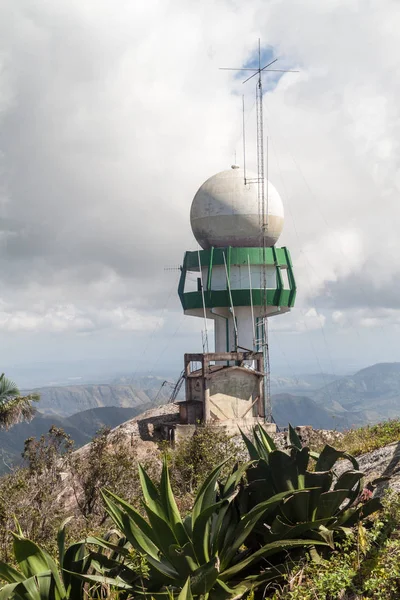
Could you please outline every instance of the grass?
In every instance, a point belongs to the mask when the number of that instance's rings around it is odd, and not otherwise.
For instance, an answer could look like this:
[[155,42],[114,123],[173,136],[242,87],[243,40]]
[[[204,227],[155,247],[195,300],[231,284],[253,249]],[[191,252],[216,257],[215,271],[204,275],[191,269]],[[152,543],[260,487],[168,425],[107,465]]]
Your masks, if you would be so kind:
[[348,430],[337,445],[338,449],[343,449],[355,456],[369,452],[385,446],[391,443],[400,441],[400,419],[395,419],[374,425],[369,425],[356,429]]

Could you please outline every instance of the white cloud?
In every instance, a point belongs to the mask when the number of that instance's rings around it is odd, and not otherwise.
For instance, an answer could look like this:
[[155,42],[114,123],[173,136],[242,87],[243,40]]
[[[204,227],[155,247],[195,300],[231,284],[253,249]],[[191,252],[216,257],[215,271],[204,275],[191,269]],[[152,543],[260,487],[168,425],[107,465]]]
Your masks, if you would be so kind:
[[[184,251],[196,247],[189,225],[190,200],[204,179],[232,164],[235,150],[241,156],[241,93],[245,91],[248,110],[248,157],[250,166],[255,161],[254,112],[250,113],[255,89],[230,72],[218,71],[219,66],[241,66],[254,50],[259,35],[280,59],[280,65],[301,70],[299,74],[285,74],[274,88],[266,81],[265,111],[270,150],[269,177],[283,197],[287,222],[281,241],[291,249],[298,282],[298,308],[279,320],[279,328],[309,332],[326,325],[340,329],[347,304],[352,310],[395,309],[400,249],[396,223],[400,222],[400,104],[400,5],[391,0],[376,3],[308,0],[302,3],[216,0],[202,2],[98,0],[18,3],[4,0],[0,10],[0,286],[6,307],[0,315],[1,331],[79,332],[113,331],[145,331],[166,318],[167,311],[179,311],[175,276],[163,268],[181,263]],[[395,313],[374,312],[357,321],[360,327],[397,318]],[[202,328],[187,318],[188,330]],[[383,285],[393,294],[379,292]]]
[[331,318],[333,323],[334,323],[345,329],[361,329],[359,328],[371,329],[389,327],[396,328],[400,326],[400,309],[389,309],[381,308],[375,309],[364,308],[360,309],[349,309],[346,311],[334,311]]
[[12,310],[7,311],[4,306],[0,313],[0,330],[11,332],[26,332],[67,333],[71,332],[82,333],[88,333],[101,330],[117,330],[134,332],[149,331],[162,327],[164,322],[163,318],[141,314],[137,309],[118,307],[111,310],[99,310],[89,307],[80,309],[73,305],[60,305],[41,310],[39,306],[30,311]]

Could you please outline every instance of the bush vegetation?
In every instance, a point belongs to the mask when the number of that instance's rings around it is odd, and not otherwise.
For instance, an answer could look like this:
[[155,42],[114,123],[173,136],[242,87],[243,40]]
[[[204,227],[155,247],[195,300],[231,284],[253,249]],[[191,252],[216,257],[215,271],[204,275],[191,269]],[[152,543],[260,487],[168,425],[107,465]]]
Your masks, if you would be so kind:
[[[281,451],[261,429],[242,443],[208,427],[199,428],[195,436],[173,449],[163,446],[141,466],[137,463],[137,447],[118,439],[107,430],[100,431],[93,444],[74,454],[71,439],[62,431],[53,427],[47,436],[26,441],[23,466],[0,478],[0,577],[12,587],[0,591],[0,598],[53,599],[109,598],[115,600],[167,598],[217,600],[226,598],[323,599],[394,599],[400,597],[400,541],[399,534],[400,500],[396,494],[390,492],[383,501],[383,511],[374,512],[378,505],[363,490],[362,477],[355,459],[351,471],[337,479],[334,464],[344,456],[344,450],[358,454],[367,431],[373,430],[375,447],[394,441],[399,422],[392,421],[375,428],[363,428],[363,433],[347,432],[340,451],[327,446],[320,456],[302,447],[294,431],[290,429],[287,450]],[[65,518],[73,515],[66,528]],[[71,580],[70,571],[79,574]]]
[[400,440],[400,419],[394,419],[378,424],[365,426],[358,429],[353,429],[346,431],[338,447],[346,450],[355,456],[372,451],[385,446],[389,444]]

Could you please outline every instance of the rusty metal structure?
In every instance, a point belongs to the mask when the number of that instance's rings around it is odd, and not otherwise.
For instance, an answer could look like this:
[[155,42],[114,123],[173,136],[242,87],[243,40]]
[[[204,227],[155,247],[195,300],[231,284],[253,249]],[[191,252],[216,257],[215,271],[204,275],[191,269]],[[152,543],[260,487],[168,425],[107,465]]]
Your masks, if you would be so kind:
[[[180,420],[182,424],[229,422],[234,421],[241,422],[245,420],[257,422],[264,419],[263,379],[264,375],[262,370],[263,356],[261,352],[226,352],[218,353],[185,354],[184,363],[186,401],[180,403]],[[256,365],[256,369],[251,369],[247,366],[250,362]]]

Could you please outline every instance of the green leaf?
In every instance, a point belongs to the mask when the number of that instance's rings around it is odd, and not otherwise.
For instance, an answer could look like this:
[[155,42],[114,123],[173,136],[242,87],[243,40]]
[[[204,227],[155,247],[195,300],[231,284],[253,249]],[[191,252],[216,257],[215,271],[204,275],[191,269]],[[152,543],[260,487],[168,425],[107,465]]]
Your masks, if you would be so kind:
[[251,586],[240,584],[234,587],[235,588],[230,587],[224,582],[219,579],[217,579],[216,583],[212,592],[212,600],[239,600],[251,587]]
[[[142,516],[126,502],[108,490],[103,490],[102,495],[106,505],[108,513],[125,536],[136,549],[152,556],[157,559],[159,550],[157,543],[157,538],[154,531]],[[118,502],[125,510],[121,510],[117,505]]]
[[[119,589],[130,590],[132,586],[124,581],[121,577],[111,577],[100,575],[89,575],[77,574],[76,576],[85,582],[92,582],[114,586]],[[71,598],[71,600],[75,600],[75,598]]]
[[168,518],[170,526],[173,530],[178,541],[182,546],[188,542],[189,538],[183,524],[172,490],[170,482],[166,457],[164,457],[163,467],[160,484],[160,498],[164,511]]
[[236,464],[234,469],[227,479],[223,488],[222,497],[224,498],[232,494],[240,482],[242,478],[246,472],[252,464],[252,462],[247,462],[249,463],[245,463],[238,468]]
[[168,548],[172,545],[179,544],[178,540],[171,526],[166,519],[162,518],[159,514],[153,511],[146,505],[145,508],[153,533],[157,546],[165,556],[168,556]]
[[326,471],[330,470],[339,459],[344,458],[348,460],[352,463],[355,470],[359,470],[359,466],[357,460],[351,455],[343,451],[337,450],[329,445],[326,445],[322,451],[318,459],[315,467],[315,471]]
[[348,496],[348,490],[334,490],[321,494],[316,514],[316,519],[332,518],[342,503]]
[[60,593],[60,590],[54,589],[54,579],[49,571],[48,575],[42,574],[37,577],[37,581],[39,589],[40,595],[41,600],[50,600],[51,597],[54,597],[54,600],[66,600],[67,598],[66,593]]
[[294,547],[304,547],[308,545],[322,545],[326,546],[326,542],[320,542],[313,540],[305,540],[279,540],[265,545],[260,549],[241,561],[229,568],[225,570],[220,574],[219,579],[226,581],[233,578],[244,569],[266,557]]
[[[249,453],[250,459],[253,461],[257,461],[261,458],[260,457],[259,453],[255,446],[249,438],[245,435],[243,431],[239,428],[242,438],[246,446]],[[253,433],[255,436],[255,432],[253,429]]]
[[331,530],[321,525],[318,530],[318,535],[322,537],[323,540],[328,544],[331,549],[334,549],[334,543],[333,530]]
[[260,431],[260,425],[253,428],[254,443],[258,454],[258,459],[263,459],[267,462],[269,462],[269,455],[272,450],[271,446],[267,443],[265,443],[265,440]]
[[383,508],[379,498],[373,498],[364,504],[363,504],[356,508],[351,508],[346,510],[340,517],[337,521],[336,525],[342,525],[347,527],[351,527],[355,525],[360,519],[363,519]]
[[297,433],[290,423],[289,423],[287,440],[288,446],[292,446],[300,450],[302,449],[302,444],[300,439]]
[[329,471],[333,467],[337,460],[343,456],[343,452],[337,450],[329,445],[325,445],[319,457],[315,466],[315,471]]
[[[212,516],[218,514],[223,505],[227,508],[229,504],[229,500],[221,500],[221,501],[209,506],[198,515],[193,527],[193,534],[192,538],[194,551],[200,565],[201,564],[210,560],[210,556],[209,554],[211,546],[211,541],[209,520]],[[227,511],[221,511],[222,516]]]
[[219,559],[215,556],[212,560],[198,568],[190,577],[190,584],[194,595],[204,595],[210,592],[218,577],[219,573]]
[[199,563],[193,549],[192,543],[190,541],[182,547],[177,545],[170,546],[168,553],[168,558],[179,574],[180,578],[183,578],[188,576],[195,572],[199,567]]
[[310,521],[293,525],[285,522],[278,515],[272,524],[270,538],[279,538],[276,541],[288,539],[295,539],[304,535],[307,531],[307,535],[310,536],[310,532],[314,530],[318,530],[321,526],[325,526],[331,519],[323,519],[316,521]]
[[167,518],[166,514],[162,507],[159,492],[154,484],[140,463],[138,466],[140,479],[144,500],[147,506],[154,512],[163,518]]
[[252,531],[257,522],[263,517],[279,505],[291,492],[283,492],[257,505],[241,518],[240,522],[235,528],[235,535],[234,540],[221,551],[220,560],[221,558],[221,568],[226,568],[233,558],[240,547],[245,541]]
[[333,475],[331,471],[323,471],[315,472],[307,471],[305,474],[305,488],[319,488],[320,493],[326,492],[330,490],[333,479]]
[[299,490],[299,491],[283,501],[280,508],[281,512],[288,521],[294,524],[300,522],[305,522],[311,520],[312,518],[310,514],[310,501],[311,495],[309,490]]
[[39,587],[36,575],[26,579],[22,582],[18,583],[14,590],[14,594],[16,599],[21,600],[43,600],[39,588]]
[[18,571],[11,566],[4,562],[0,561],[0,577],[9,583],[19,582],[24,580],[24,576]]
[[58,531],[57,537],[57,541],[59,554],[59,559],[60,565],[62,565],[64,560],[65,550],[65,529],[67,524],[71,521],[73,517],[67,517],[62,523]]
[[206,508],[212,504],[215,504],[216,500],[216,485],[219,474],[222,468],[226,463],[228,459],[221,463],[210,473],[201,486],[196,496],[195,502],[192,511],[192,527],[194,527],[195,522],[200,513]]
[[306,471],[308,466],[309,460],[309,447],[305,447],[300,450],[295,449],[295,456],[293,457],[297,470],[298,475],[297,476],[297,488],[301,489],[305,489],[305,481]]
[[81,598],[83,591],[83,582],[75,574],[86,574],[90,566],[90,557],[86,551],[85,542],[78,542],[68,547],[65,551],[62,565],[62,574],[64,585],[71,600],[75,598]]
[[150,556],[147,556],[146,559],[149,564],[161,574],[165,578],[172,579],[170,580],[175,582],[180,580],[180,575],[178,571],[171,565],[169,561],[161,557],[157,560]]
[[269,463],[274,484],[274,488],[276,493],[297,489],[298,479],[298,472],[295,463],[291,457],[283,451],[278,450],[271,453],[269,457]]
[[14,541],[13,545],[15,558],[18,563],[21,570],[27,579],[40,574],[49,571],[50,568],[48,562],[47,557],[40,547],[30,540],[13,533]]
[[305,486],[309,491],[309,518],[315,521],[319,502],[321,494],[330,490],[333,479],[333,473],[330,471],[322,472],[311,472],[307,471],[305,474]]
[[182,590],[179,595],[177,600],[193,600],[193,598],[190,587],[190,579],[188,578]]
[[16,599],[16,597],[13,592],[18,585],[18,583],[11,583],[13,584],[8,584],[0,588],[0,600],[11,600]]
[[277,447],[274,441],[265,430],[261,425],[257,425],[255,429],[256,429],[255,436],[257,432],[257,434],[259,439],[262,443],[264,447],[268,454],[272,452],[273,451],[277,450]]
[[364,475],[361,471],[349,470],[341,474],[338,478],[335,484],[334,489],[347,489],[349,492],[363,479]]

